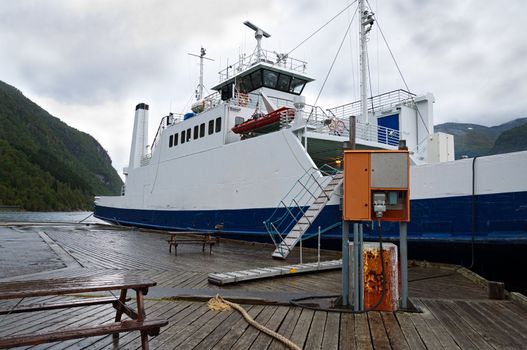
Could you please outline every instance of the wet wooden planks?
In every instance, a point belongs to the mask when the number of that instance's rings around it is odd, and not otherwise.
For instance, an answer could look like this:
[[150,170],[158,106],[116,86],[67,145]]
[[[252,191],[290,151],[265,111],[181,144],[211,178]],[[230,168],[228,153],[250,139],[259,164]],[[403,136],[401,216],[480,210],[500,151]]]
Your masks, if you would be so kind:
[[0,227],[0,278],[5,278],[24,274],[61,268],[66,266],[60,259],[39,235],[37,231],[31,232],[24,232],[14,228],[4,227]]
[[[478,285],[456,272],[427,267],[410,267],[410,293],[413,303],[422,309],[423,313],[381,313],[353,314],[318,311],[286,306],[243,305],[245,309],[259,322],[284,335],[305,349],[511,349],[524,348],[527,343],[527,312],[511,302],[486,300],[486,292]],[[214,271],[231,271],[248,268],[298,263],[298,255],[293,255],[286,263],[270,259],[271,246],[223,241],[211,256],[194,247],[183,247],[179,256],[169,255],[166,246],[166,235],[124,230],[85,230],[68,227],[46,227],[41,229],[85,268],[61,268],[60,264],[54,266],[55,270],[17,277],[22,280],[38,277],[91,277],[101,272],[128,270],[149,277],[165,288],[209,289],[215,291],[229,290],[318,294],[337,294],[340,290],[340,272],[336,271],[243,283],[231,286],[218,287],[207,283],[207,273]],[[170,323],[150,342],[153,349],[248,349],[285,349],[282,344],[249,326],[236,311],[220,312],[208,310],[204,302],[156,300],[147,300],[147,314],[152,317],[168,319]],[[33,314],[14,314],[0,316],[0,335],[58,329],[70,326],[87,326],[112,321],[114,316],[111,309],[93,306],[83,318],[68,310],[49,310]],[[36,349],[113,349],[115,345],[111,336],[102,336],[37,346]],[[128,349],[140,348],[140,339],[137,333],[122,334],[118,346]],[[60,302],[73,297],[45,297],[25,300],[29,303]],[[311,250],[304,250],[304,261],[313,261],[316,253]],[[42,242],[29,236],[28,244],[35,248],[42,247]],[[334,252],[323,252],[324,259],[332,259],[339,256]],[[8,259],[11,267],[16,273],[17,261],[11,261],[15,253]],[[13,305],[13,301],[0,301],[0,306],[5,308]],[[0,240],[13,238],[13,232],[3,235],[0,231]],[[28,230],[16,234],[33,234]],[[21,266],[21,274],[28,270]]]
[[[424,313],[394,313],[372,312],[361,314],[336,313],[281,306],[244,305],[250,315],[263,325],[284,335],[305,349],[520,349],[527,343],[527,326],[524,312],[518,310],[514,304],[508,301],[484,301],[415,299],[416,304],[423,308]],[[169,320],[169,325],[161,330],[160,335],[151,339],[151,347],[157,349],[249,349],[286,349],[280,342],[249,326],[235,310],[221,312],[209,310],[204,303],[184,301],[147,301],[147,310],[152,317],[162,317]],[[0,335],[31,331],[35,332],[70,326],[88,325],[112,321],[113,313],[101,307],[92,309],[85,317],[79,317],[67,310],[41,312],[38,317],[16,314],[1,319]],[[40,349],[112,349],[115,345],[111,336],[105,336],[49,344],[34,347]],[[140,338],[138,334],[130,333],[120,336],[119,347],[129,349],[140,349]],[[54,323],[58,318],[62,322]]]
[[[340,271],[294,276],[249,282],[219,287],[208,283],[207,274],[211,272],[225,272],[253,268],[286,265],[299,262],[298,248],[293,251],[287,261],[278,261],[270,258],[273,246],[268,244],[239,242],[224,239],[215,249],[212,255],[205,254],[195,247],[182,246],[179,256],[170,255],[166,249],[166,240],[168,236],[164,234],[129,230],[86,230],[69,227],[45,227],[46,234],[65,250],[83,266],[89,269],[133,270],[139,271],[158,282],[158,286],[172,288],[227,289],[303,293],[315,292],[329,294],[337,294],[341,289]],[[486,298],[486,292],[471,281],[455,271],[447,271],[428,267],[410,266],[410,296],[437,298],[464,298],[469,299]],[[316,250],[304,248],[304,262],[316,261]],[[322,261],[339,258],[338,252],[330,251],[322,251]]]

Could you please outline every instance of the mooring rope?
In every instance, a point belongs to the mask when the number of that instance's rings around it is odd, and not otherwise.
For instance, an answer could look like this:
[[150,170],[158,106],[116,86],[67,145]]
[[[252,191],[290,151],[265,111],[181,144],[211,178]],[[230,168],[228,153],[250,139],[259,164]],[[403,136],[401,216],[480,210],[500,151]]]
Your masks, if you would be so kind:
[[94,213],[93,212],[85,218],[79,221],[78,223],[82,223],[83,222],[92,216],[93,216]]
[[240,313],[248,323],[257,329],[280,341],[290,349],[296,350],[300,350],[301,348],[290,340],[280,334],[269,329],[255,321],[247,312],[245,309],[238,304],[228,301],[224,299],[221,296],[217,295],[208,301],[207,305],[209,309],[219,311],[227,311],[233,308]]

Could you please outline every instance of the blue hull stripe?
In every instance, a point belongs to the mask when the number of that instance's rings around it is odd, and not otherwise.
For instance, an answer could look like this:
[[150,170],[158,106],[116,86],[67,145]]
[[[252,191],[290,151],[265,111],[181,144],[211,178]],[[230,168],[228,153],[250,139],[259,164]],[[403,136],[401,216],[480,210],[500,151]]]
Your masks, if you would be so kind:
[[[511,243],[516,242],[527,243],[527,192],[476,195],[473,211],[473,197],[469,196],[415,200],[411,200],[411,221],[408,227],[408,240],[427,241],[470,242],[472,238],[473,212],[475,217],[475,231],[474,240],[483,243]],[[273,214],[276,208],[256,209],[223,210],[177,211],[123,209],[100,206],[96,206],[94,216],[100,219],[122,225],[171,230],[214,231],[214,226],[220,223],[224,225],[224,233],[234,237],[250,240],[271,241],[263,223]],[[341,228],[339,224],[342,215],[339,206],[333,205],[325,207],[309,230],[308,235],[316,234],[320,225],[324,239],[341,239]],[[398,223],[383,223],[383,238],[390,240],[396,240],[398,236]],[[364,230],[366,239],[374,239],[378,237],[377,231],[372,232],[371,223],[365,223]]]

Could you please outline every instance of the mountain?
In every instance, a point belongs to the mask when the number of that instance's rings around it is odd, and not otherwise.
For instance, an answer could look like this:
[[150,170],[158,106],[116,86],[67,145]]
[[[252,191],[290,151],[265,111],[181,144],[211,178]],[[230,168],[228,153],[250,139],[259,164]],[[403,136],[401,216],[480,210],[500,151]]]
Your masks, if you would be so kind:
[[527,150],[527,121],[523,124],[512,128],[501,133],[495,142],[493,147],[490,152],[493,154]]
[[488,127],[476,124],[462,123],[447,123],[436,125],[434,129],[437,132],[444,132],[454,135],[455,151],[456,160],[460,158],[464,155],[471,157],[511,152],[523,150],[527,150],[527,118],[519,118],[512,121],[496,126]]
[[67,125],[41,108],[23,95],[18,89],[0,81],[0,206],[13,205],[26,210],[42,211],[46,210],[53,211],[88,210],[93,209],[93,195],[114,195],[120,192],[122,181],[111,164],[111,159],[101,145],[91,136]]

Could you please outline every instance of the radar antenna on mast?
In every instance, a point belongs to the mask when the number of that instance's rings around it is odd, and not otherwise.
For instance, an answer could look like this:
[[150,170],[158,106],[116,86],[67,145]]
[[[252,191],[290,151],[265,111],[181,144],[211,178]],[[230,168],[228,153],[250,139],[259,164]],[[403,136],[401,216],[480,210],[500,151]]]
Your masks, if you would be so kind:
[[202,47],[201,47],[199,55],[190,53],[187,54],[189,55],[200,58],[200,72],[199,83],[196,92],[196,98],[199,102],[203,97],[203,87],[204,89],[203,80],[203,60],[206,59],[211,61],[215,61],[212,59],[204,57],[206,54],[206,49]]
[[249,21],[246,21],[242,23],[254,31],[255,31],[255,37],[257,41],[256,54],[256,58],[257,62],[260,62],[261,60],[262,55],[261,42],[262,37],[269,38],[271,35],[259,27]]

